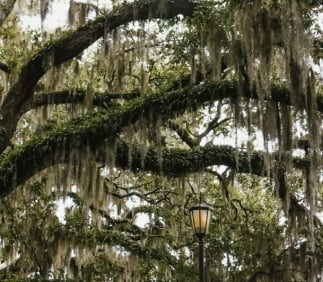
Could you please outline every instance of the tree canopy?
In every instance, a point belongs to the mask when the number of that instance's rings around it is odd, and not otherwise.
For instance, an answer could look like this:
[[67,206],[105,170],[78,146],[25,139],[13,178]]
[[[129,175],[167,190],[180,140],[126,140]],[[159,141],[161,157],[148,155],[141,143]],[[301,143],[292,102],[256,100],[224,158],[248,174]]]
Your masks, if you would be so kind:
[[[62,1],[31,1],[5,0],[0,5],[0,208],[1,220],[0,233],[1,281],[193,281],[198,278],[198,249],[189,221],[189,208],[198,203],[200,197],[214,208],[205,248],[205,281],[320,281],[323,277],[323,263],[322,122],[323,104],[322,1],[242,0],[210,0]],[[27,25],[35,19],[40,25]]]

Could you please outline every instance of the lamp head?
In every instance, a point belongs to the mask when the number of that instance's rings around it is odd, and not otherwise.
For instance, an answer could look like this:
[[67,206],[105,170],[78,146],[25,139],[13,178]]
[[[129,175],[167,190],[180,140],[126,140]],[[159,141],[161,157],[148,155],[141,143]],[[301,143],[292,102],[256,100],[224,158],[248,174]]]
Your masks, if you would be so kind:
[[204,203],[200,203],[200,204],[191,208],[190,209],[191,222],[192,224],[193,230],[196,236],[201,237],[207,235],[209,228],[210,221],[211,215],[213,209],[208,205]]

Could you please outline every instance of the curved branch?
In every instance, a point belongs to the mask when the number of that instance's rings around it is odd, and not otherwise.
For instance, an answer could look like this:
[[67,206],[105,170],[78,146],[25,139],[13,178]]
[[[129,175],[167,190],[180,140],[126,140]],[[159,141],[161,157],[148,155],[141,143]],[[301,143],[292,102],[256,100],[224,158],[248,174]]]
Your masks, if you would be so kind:
[[[135,171],[142,170],[173,176],[201,171],[210,166],[217,165],[223,165],[242,173],[250,173],[261,176],[265,176],[266,172],[264,158],[264,153],[259,152],[255,152],[251,155],[244,151],[240,151],[230,146],[225,145],[219,146],[208,144],[203,147],[196,147],[192,149],[164,149],[162,152],[162,162],[160,162],[160,152],[156,149],[150,148],[144,157],[139,147],[134,147],[130,149],[126,143],[119,142],[117,148],[115,165],[118,167]],[[92,150],[97,152],[98,161],[106,162],[102,157],[102,152],[98,152],[99,140],[95,138],[91,140],[87,137],[76,134],[79,138],[78,142],[72,142],[71,138],[66,131],[66,136],[55,136],[31,143],[20,151],[16,151],[6,158],[2,160],[0,168],[0,197],[7,195],[17,186],[22,184],[31,176],[45,168],[55,164],[68,162],[69,156],[68,152],[72,149],[84,151],[88,145]],[[295,167],[302,168],[309,165],[308,160],[304,159],[294,158],[293,163]],[[131,161],[131,165],[129,158],[129,152],[132,152]]]
[[135,20],[147,20],[153,18],[172,18],[180,14],[187,16],[191,16],[196,4],[188,0],[167,1],[167,3],[156,0],[143,0],[125,4],[112,11],[106,15],[99,17],[93,21],[91,21],[73,32],[47,46],[35,55],[21,70],[19,77],[9,90],[0,109],[0,126],[1,130],[0,141],[0,153],[6,148],[15,131],[17,123],[20,117],[19,114],[27,101],[32,97],[34,88],[39,79],[51,68],[59,65],[73,58],[79,54],[107,32],[112,30],[119,26]]
[[[72,104],[83,104],[86,94],[86,90],[80,89],[76,89],[74,90],[65,90],[48,93],[38,93],[33,96],[22,108],[20,114],[21,115],[25,113],[30,110],[34,109],[38,107],[49,105],[54,105],[71,103]],[[112,100],[120,99],[129,100],[135,98],[139,96],[139,92],[134,92],[130,93],[97,93],[93,96],[93,100],[92,102],[94,106],[98,106],[103,108],[107,108],[112,105]]]
[[[220,98],[237,96],[237,89],[234,83],[224,82],[197,86],[190,89],[184,89],[180,91],[137,98],[121,107],[116,108],[112,111],[107,111],[92,113],[85,117],[73,120],[60,127],[49,132],[45,132],[40,136],[23,146],[7,152],[0,160],[0,196],[6,195],[17,185],[21,184],[32,175],[43,168],[51,166],[56,163],[67,162],[69,158],[68,153],[72,148],[83,150],[85,146],[89,146],[94,151],[109,138],[115,139],[123,128],[143,117],[151,119],[151,112],[158,112],[164,121],[187,110],[196,108],[206,103]],[[135,150],[132,159],[132,167],[154,171],[162,171],[166,174],[183,173],[198,171],[212,165],[225,165],[243,172],[250,172],[261,175],[264,169],[263,155],[255,153],[249,158],[246,152],[240,152],[228,146],[216,147],[211,145],[187,151],[177,150],[164,151],[162,167],[155,151],[148,152],[146,161],[142,167],[142,156]],[[128,149],[120,145],[117,163],[123,167],[129,167]],[[297,167],[302,167],[309,165],[308,161],[295,158],[294,162]],[[273,92],[280,99],[284,98],[283,94],[289,93],[283,89],[278,89]]]

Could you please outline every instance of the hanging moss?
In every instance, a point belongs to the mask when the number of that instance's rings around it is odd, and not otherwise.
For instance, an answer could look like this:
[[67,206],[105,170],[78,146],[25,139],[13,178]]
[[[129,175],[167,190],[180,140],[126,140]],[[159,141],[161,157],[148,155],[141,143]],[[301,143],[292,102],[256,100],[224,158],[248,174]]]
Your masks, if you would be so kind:
[[[40,166],[45,166],[49,163],[42,163],[41,160],[46,152],[48,159],[54,159],[56,149],[63,144],[77,148],[82,142],[94,148],[108,136],[116,136],[122,128],[134,122],[143,116],[149,120],[149,112],[151,111],[160,113],[160,117],[165,120],[184,111],[185,109],[194,108],[211,100],[231,96],[237,95],[237,89],[234,83],[228,82],[200,85],[189,90],[185,89],[163,95],[154,95],[146,97],[138,98],[124,105],[123,107],[117,108],[112,111],[102,111],[90,114],[84,119],[77,118],[64,125],[59,125],[51,130],[43,133],[42,137],[36,138],[24,146],[16,149],[7,155],[2,157],[2,167],[10,172],[10,167],[15,165],[15,160],[20,158],[25,160],[19,163],[19,169],[28,163],[31,156],[38,162]],[[287,91],[280,87],[278,88],[273,88],[273,97],[284,101]],[[65,159],[63,155],[60,159]]]

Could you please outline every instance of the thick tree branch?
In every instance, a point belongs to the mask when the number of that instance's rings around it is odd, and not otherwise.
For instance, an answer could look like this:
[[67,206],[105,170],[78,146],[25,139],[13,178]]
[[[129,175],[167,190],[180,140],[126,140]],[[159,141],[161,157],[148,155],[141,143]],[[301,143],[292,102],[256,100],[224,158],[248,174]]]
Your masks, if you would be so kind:
[[[228,98],[234,100],[239,98],[248,98],[256,100],[258,99],[258,95],[255,91],[248,88],[247,86],[243,87],[243,92],[239,87],[236,81],[223,80],[213,83],[209,83],[202,85],[192,87],[195,89],[203,91],[209,91],[208,97],[202,101],[203,103],[208,101],[210,102],[224,98]],[[35,94],[32,98],[28,100],[20,110],[19,117],[26,112],[41,106],[55,104],[78,103],[83,103],[85,98],[86,90],[82,89],[76,89],[74,90],[65,90],[47,93],[43,92]],[[100,106],[106,108],[106,105],[109,105],[112,99],[124,99],[126,100],[135,98],[139,96],[140,92],[122,93],[96,93],[93,98],[93,105]],[[272,85],[272,92],[271,101],[274,102],[286,105],[291,105],[290,94],[287,85]],[[317,104],[317,110],[321,113],[323,113],[323,96],[317,96],[316,100]],[[181,89],[172,91],[172,93],[187,91],[188,88]],[[200,101],[196,101],[196,106],[199,106]],[[214,125],[212,123],[211,130]],[[190,97],[192,97],[189,93]],[[268,97],[266,97],[267,101]]]
[[[69,104],[83,104],[86,96],[86,90],[80,89],[73,90],[65,90],[47,93],[38,93],[33,96],[22,108],[20,114],[21,115],[27,112],[27,111],[35,109],[39,107],[48,105]],[[118,99],[130,100],[139,96],[139,92],[134,92],[130,93],[96,93],[93,97],[92,102],[94,106],[98,106],[103,108],[107,108],[113,104],[112,101]]]
[[119,26],[135,20],[147,20],[153,18],[172,18],[179,14],[186,16],[191,16],[196,4],[188,0],[167,1],[153,0],[143,0],[122,5],[108,14],[88,23],[71,33],[47,46],[33,57],[21,70],[19,77],[9,90],[0,109],[0,128],[1,132],[0,139],[0,153],[6,148],[15,131],[17,123],[20,117],[19,114],[27,101],[32,97],[34,88],[39,79],[51,68],[59,65],[71,59],[79,54],[107,32],[112,30]]
[[[69,155],[60,155],[59,151],[68,152],[73,148],[83,149],[84,144],[88,144],[94,151],[108,138],[115,139],[123,128],[145,116],[149,122],[152,113],[158,113],[163,121],[167,120],[190,109],[194,109],[214,100],[226,97],[237,97],[237,89],[234,83],[227,82],[196,86],[191,89],[184,89],[174,92],[149,96],[144,98],[140,97],[126,104],[111,111],[93,113],[83,118],[76,119],[49,132],[45,132],[42,136],[36,138],[26,145],[4,155],[0,161],[0,195],[5,195],[42,168],[48,167],[56,163],[68,162]],[[141,168],[141,158],[133,155],[133,166],[143,169],[160,171],[164,169],[164,173],[171,174],[175,172],[182,173],[197,171],[211,165],[226,165],[242,172],[250,172],[249,167],[254,168],[253,173],[261,175],[263,171],[263,161],[261,156],[255,155],[250,163],[245,153],[237,166],[236,159],[238,152],[230,147],[223,147],[213,153],[211,146],[209,151],[202,153],[199,149],[185,153],[180,150],[172,150],[173,158],[166,150],[163,160],[163,168],[155,155],[145,166]],[[119,165],[124,167],[129,165],[128,152],[124,152],[123,156],[118,158]],[[278,88],[273,92],[273,96],[277,96],[277,100],[284,99],[284,94],[289,94],[286,90]],[[308,161],[295,159],[295,165],[301,166],[308,165]],[[165,166],[168,158],[171,162]]]
[[[144,157],[139,147],[130,148],[126,143],[119,142],[116,154],[116,161],[115,165],[120,168],[129,169],[136,171],[139,169],[171,176],[176,176],[205,170],[207,167],[215,165],[223,165],[242,173],[250,173],[265,177],[267,173],[264,162],[264,153],[260,152],[255,152],[250,156],[247,152],[238,150],[230,146],[217,146],[209,144],[203,147],[196,147],[192,149],[165,149],[162,153],[162,162],[160,162],[158,150],[151,148]],[[58,139],[54,138],[38,143],[33,143],[2,161],[0,169],[0,197],[7,195],[17,186],[22,184],[29,178],[36,173],[47,167],[61,163],[67,163],[69,159],[68,152],[72,149],[77,149],[81,152],[86,149],[87,144],[92,145],[84,139],[80,139],[78,143],[70,143],[69,135]],[[303,168],[310,163],[305,159],[294,158],[293,163],[296,168]],[[100,158],[102,152],[98,152],[98,161],[107,161]],[[129,151],[132,152],[130,168],[129,165]],[[96,140],[95,147],[100,145],[98,140]],[[59,151],[55,149],[59,147]]]

